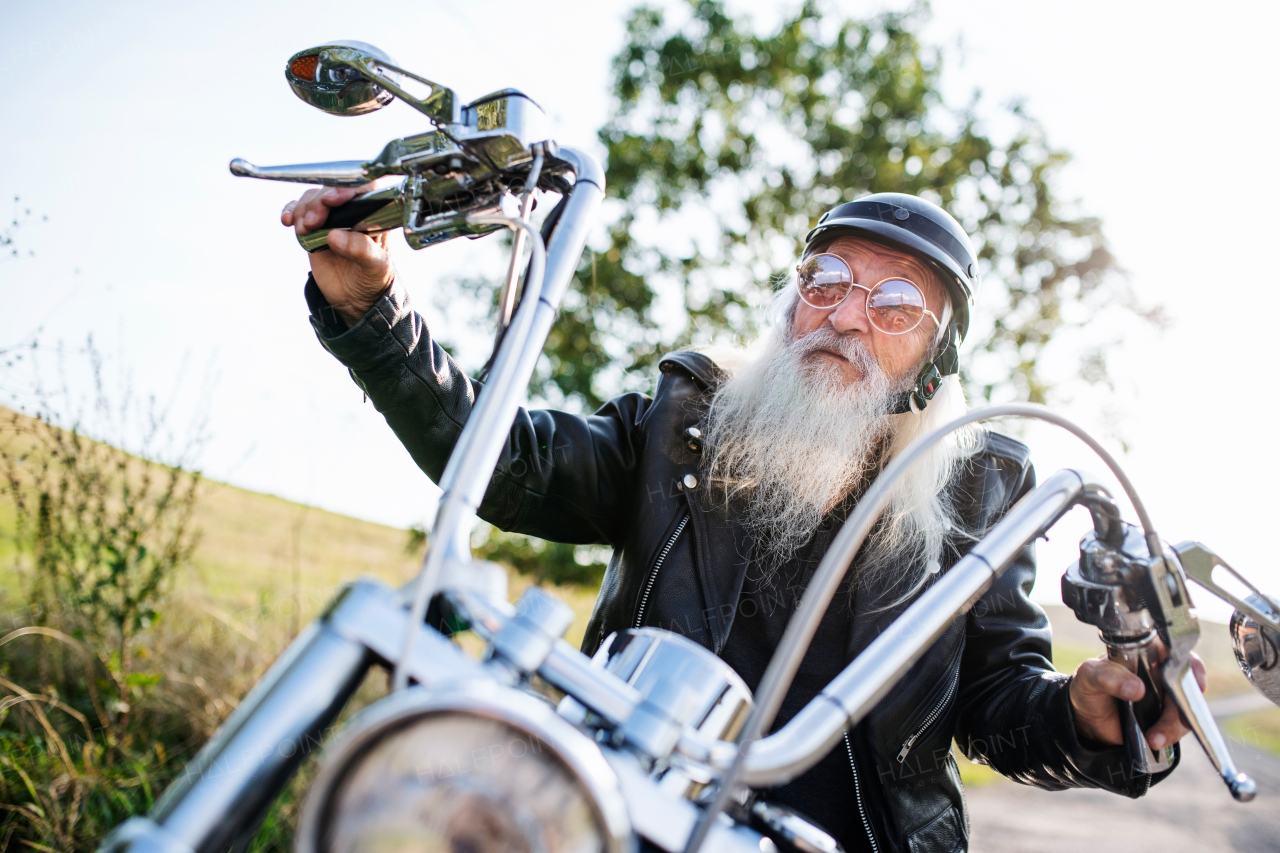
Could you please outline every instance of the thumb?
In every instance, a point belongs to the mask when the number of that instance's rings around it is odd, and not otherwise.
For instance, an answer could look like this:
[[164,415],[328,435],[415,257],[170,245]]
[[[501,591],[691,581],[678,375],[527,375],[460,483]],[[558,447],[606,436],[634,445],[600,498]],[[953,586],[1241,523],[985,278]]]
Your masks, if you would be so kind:
[[356,257],[351,256],[356,247],[352,238],[357,236],[345,228],[334,228],[329,234],[329,250],[339,257],[344,260],[355,261]]
[[366,271],[379,272],[388,263],[388,254],[382,242],[365,234],[343,229],[335,229],[328,234],[329,245],[336,255],[361,267]]

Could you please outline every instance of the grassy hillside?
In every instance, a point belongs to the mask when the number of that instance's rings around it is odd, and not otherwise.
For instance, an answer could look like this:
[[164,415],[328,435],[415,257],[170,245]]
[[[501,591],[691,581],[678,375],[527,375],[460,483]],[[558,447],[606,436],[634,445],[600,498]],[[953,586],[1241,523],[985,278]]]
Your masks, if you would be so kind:
[[[189,566],[174,583],[171,597],[193,612],[233,630],[267,641],[281,642],[319,612],[343,582],[368,573],[396,586],[412,578],[421,560],[420,550],[407,551],[408,531],[289,502],[281,498],[207,480],[202,483],[195,522],[201,536]],[[1061,606],[1048,608],[1055,635],[1055,662],[1060,670],[1071,672],[1079,661],[1102,651],[1095,632]],[[1211,694],[1229,694],[1251,689],[1236,667],[1224,626],[1205,622],[1198,650],[1211,669]],[[0,499],[0,612],[21,613],[25,606],[23,581],[13,569],[13,508]],[[594,601],[594,590],[576,586],[550,588],[576,611],[577,617],[566,638],[578,644]],[[525,577],[509,572],[512,599],[530,583]],[[12,413],[0,406],[0,416]]]
[[[421,562],[421,549],[405,550],[409,539],[407,531],[294,503],[278,497],[206,480],[200,484],[195,523],[201,535],[189,566],[172,584],[170,600],[248,636],[283,639],[316,615],[344,581],[368,574],[397,586],[411,579]],[[0,499],[0,610],[18,622],[26,607],[24,578],[13,568],[13,506]],[[594,591],[572,586],[550,588],[574,608],[579,617],[566,636],[576,644],[580,639],[594,599]],[[514,599],[530,582],[512,571],[509,584]],[[12,414],[0,406],[0,415]]]
[[[0,495],[0,650],[0,827],[0,853],[18,849],[91,851],[105,831],[130,815],[146,810],[303,626],[321,612],[343,582],[367,574],[398,586],[413,577],[421,558],[421,546],[408,550],[409,532],[308,507],[220,483],[199,482],[193,522],[200,538],[181,568],[170,578],[145,627],[128,643],[130,667],[122,670],[117,635],[89,626],[80,603],[43,593],[33,597],[35,578],[31,545],[17,548],[17,511],[9,495]],[[65,457],[66,445],[40,444],[40,424],[0,409],[5,428],[0,441],[30,507],[45,506],[33,484],[56,482],[40,475],[43,461]],[[313,757],[272,809],[250,851],[283,851],[292,847],[292,827],[300,797],[316,765]],[[101,467],[106,505],[115,513],[128,506],[127,492],[139,493],[148,471],[162,476],[164,470],[117,453]],[[578,615],[567,639],[579,642],[594,599],[594,590],[552,588]],[[374,670],[343,717],[386,692],[386,675]],[[530,582],[512,573],[509,591],[517,596]],[[90,443],[81,472],[95,451],[110,455],[105,445]],[[97,529],[75,542],[83,557]],[[37,549],[61,547],[67,539],[46,539]],[[97,492],[78,492],[64,508]],[[9,632],[35,623],[37,630]],[[61,524],[71,515],[49,517]]]
[[[180,584],[187,596],[198,596],[210,609],[219,608],[227,617],[279,624],[307,623],[326,603],[342,582],[368,574],[397,586],[413,578],[422,558],[419,550],[407,551],[408,531],[295,504],[285,500],[217,483],[206,483],[198,518],[203,533],[188,576]],[[550,587],[563,600],[573,606],[578,617],[567,636],[573,644],[579,643],[594,600],[594,591],[576,587]],[[514,599],[530,582],[512,571],[508,582]]]

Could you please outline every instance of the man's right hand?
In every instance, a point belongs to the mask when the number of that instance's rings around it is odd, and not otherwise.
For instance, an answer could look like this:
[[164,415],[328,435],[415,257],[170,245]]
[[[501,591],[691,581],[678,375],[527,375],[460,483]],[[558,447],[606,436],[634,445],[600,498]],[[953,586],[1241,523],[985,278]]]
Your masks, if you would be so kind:
[[[335,230],[329,233],[329,249],[310,253],[312,273],[317,285],[328,302],[348,326],[353,326],[386,291],[394,279],[395,272],[386,247],[387,231],[373,236],[346,230]],[[281,224],[293,227],[299,236],[322,228],[330,210],[375,187],[370,184],[355,188],[325,188],[308,190],[301,198],[286,205],[281,214]]]

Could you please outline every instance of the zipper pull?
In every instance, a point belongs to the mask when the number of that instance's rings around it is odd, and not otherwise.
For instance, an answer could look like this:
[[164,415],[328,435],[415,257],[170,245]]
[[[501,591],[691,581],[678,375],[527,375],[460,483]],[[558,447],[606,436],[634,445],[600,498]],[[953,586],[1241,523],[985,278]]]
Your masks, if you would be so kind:
[[909,752],[918,738],[919,734],[913,734],[904,744],[901,749],[896,758],[899,763],[904,763]]

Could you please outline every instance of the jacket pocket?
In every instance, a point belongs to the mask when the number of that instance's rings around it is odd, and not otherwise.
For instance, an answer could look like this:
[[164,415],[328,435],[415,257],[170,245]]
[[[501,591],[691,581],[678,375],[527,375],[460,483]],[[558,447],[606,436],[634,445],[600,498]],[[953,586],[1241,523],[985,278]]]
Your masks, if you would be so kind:
[[676,542],[684,531],[690,519],[690,513],[686,511],[681,515],[677,524],[657,554],[647,574],[639,595],[635,613],[631,627],[636,628],[643,627],[651,596],[659,575],[666,560]]
[[944,677],[928,694],[908,723],[899,730],[896,759],[900,763],[905,762],[911,751],[937,722],[944,717],[949,706],[953,703],[958,690],[958,684],[960,672],[960,658],[964,650],[965,638],[963,633],[948,666],[944,671]]
[[959,810],[952,805],[927,824],[914,832],[906,840],[908,853],[962,853],[967,850],[967,840],[964,830],[964,822]]

